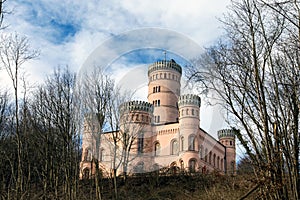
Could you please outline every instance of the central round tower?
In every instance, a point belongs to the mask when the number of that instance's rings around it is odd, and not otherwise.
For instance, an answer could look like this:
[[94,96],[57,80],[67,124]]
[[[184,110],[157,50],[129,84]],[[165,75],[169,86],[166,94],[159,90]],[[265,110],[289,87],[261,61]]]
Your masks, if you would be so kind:
[[180,89],[181,85],[180,82],[182,73],[182,69],[180,65],[176,63],[172,58],[170,61],[159,61],[149,66],[148,71],[148,77],[149,81],[148,88],[148,102],[152,103],[154,107],[153,120],[154,124],[162,124],[176,122],[178,121],[178,107],[177,103],[178,101],[178,97],[180,94]]

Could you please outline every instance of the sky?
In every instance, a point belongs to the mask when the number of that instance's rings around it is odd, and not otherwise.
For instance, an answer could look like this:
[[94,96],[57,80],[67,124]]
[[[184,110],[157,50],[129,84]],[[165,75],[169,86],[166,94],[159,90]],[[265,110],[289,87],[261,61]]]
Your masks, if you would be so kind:
[[[8,27],[1,32],[7,33],[12,31],[28,38],[32,48],[40,52],[39,58],[24,64],[28,79],[34,84],[38,84],[57,67],[67,66],[75,72],[79,72],[91,63],[103,66],[112,73],[118,84],[134,87],[137,92],[137,99],[146,100],[147,86],[147,66],[155,61],[164,59],[164,50],[168,59],[173,59],[183,67],[188,64],[190,59],[206,47],[214,44],[223,35],[222,25],[219,20],[226,12],[231,0],[110,0],[28,0],[10,0],[5,3],[5,10],[11,13],[4,16],[4,25]],[[217,130],[221,128],[227,128],[218,106],[208,106],[205,98],[201,96],[202,100],[201,115],[201,127],[212,135],[216,136]],[[6,82],[5,74],[1,70],[0,82]]]

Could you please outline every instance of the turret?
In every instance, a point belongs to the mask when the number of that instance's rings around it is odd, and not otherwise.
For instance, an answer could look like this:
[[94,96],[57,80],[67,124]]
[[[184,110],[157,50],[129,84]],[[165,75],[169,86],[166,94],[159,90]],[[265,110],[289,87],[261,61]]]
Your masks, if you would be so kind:
[[188,150],[193,151],[198,151],[198,137],[197,139],[200,121],[199,114],[201,102],[201,100],[199,96],[191,94],[187,94],[179,97],[178,105],[179,107],[179,120],[181,148],[182,151]]
[[218,137],[220,142],[226,147],[226,151],[225,158],[226,159],[225,164],[225,173],[231,174],[235,174],[236,172],[236,156],[235,139],[236,131],[238,131],[239,130],[229,129],[223,129],[218,131]]
[[172,58],[170,61],[159,61],[149,66],[148,71],[148,77],[149,81],[148,88],[148,101],[154,105],[154,111],[153,113],[154,117],[153,122],[156,124],[162,124],[174,122],[178,122],[178,107],[177,105],[178,97],[180,94],[180,83],[182,72],[181,66],[176,63]]
[[135,151],[140,154],[149,152],[151,151],[152,135],[152,131],[151,127],[153,112],[153,105],[150,103],[142,101],[130,101],[126,102],[120,106],[120,117],[121,115],[120,123],[120,129],[121,133],[125,133],[130,135],[129,137],[133,138],[137,138],[133,146],[133,152]]
[[153,109],[153,105],[147,102],[141,101],[130,101],[123,103],[120,107],[120,112],[121,120],[120,118],[121,125],[125,123],[137,123],[146,124],[150,125],[152,120]]

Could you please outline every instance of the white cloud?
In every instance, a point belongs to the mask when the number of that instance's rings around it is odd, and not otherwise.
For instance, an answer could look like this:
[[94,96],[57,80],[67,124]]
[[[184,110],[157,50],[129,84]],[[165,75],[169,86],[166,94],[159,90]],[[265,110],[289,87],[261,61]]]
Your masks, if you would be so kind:
[[[221,33],[220,24],[217,18],[222,16],[231,0],[161,0],[157,1],[151,0],[90,0],[86,1],[72,0],[36,0],[26,1],[16,0],[6,2],[7,10],[13,10],[13,13],[5,16],[5,22],[11,26],[4,31],[11,32],[17,32],[22,35],[27,35],[31,41],[32,47],[41,51],[39,59],[28,63],[24,66],[28,71],[34,82],[42,80],[45,75],[50,73],[54,68],[60,65],[69,65],[72,70],[77,71],[96,48],[100,46],[111,37],[135,29],[150,27],[155,27],[169,30],[183,34],[184,37],[196,42],[200,47],[211,44]],[[163,44],[162,47],[171,47],[179,52],[184,51],[184,47],[170,39]],[[118,58],[115,49],[101,48],[103,55],[109,55],[113,58]],[[119,63],[119,71],[114,76],[120,76],[128,69]],[[137,36],[139,40],[143,43],[142,36]],[[124,62],[123,65],[130,65],[130,63]],[[185,54],[193,54],[193,52],[185,52]],[[2,71],[0,76],[4,77]],[[126,45],[124,40],[122,45]],[[1,77],[0,81],[5,80]],[[70,24],[70,30],[67,28]],[[71,30],[70,34],[66,33]]]

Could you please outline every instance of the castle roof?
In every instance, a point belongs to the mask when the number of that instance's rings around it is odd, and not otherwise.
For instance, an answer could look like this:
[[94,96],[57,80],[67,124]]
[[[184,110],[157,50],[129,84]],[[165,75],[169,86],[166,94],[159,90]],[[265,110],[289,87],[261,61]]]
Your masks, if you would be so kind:
[[219,130],[218,133],[218,138],[220,139],[224,137],[231,137],[235,138],[236,134],[236,132],[239,130],[231,129],[221,129],[223,130]]
[[154,108],[152,104],[148,102],[143,101],[139,101],[135,100],[136,101],[129,101],[124,103],[120,106],[120,110],[121,112],[136,111],[142,111],[146,112],[153,113]]
[[180,108],[180,106],[189,105],[194,105],[200,107],[201,105],[201,100],[199,96],[198,95],[190,94],[184,94],[186,95],[182,95],[179,97],[178,104]]
[[148,75],[154,71],[159,70],[174,70],[180,73],[181,75],[182,73],[182,69],[180,65],[176,63],[172,58],[170,61],[164,61],[166,60],[158,61],[150,65],[148,69]]

